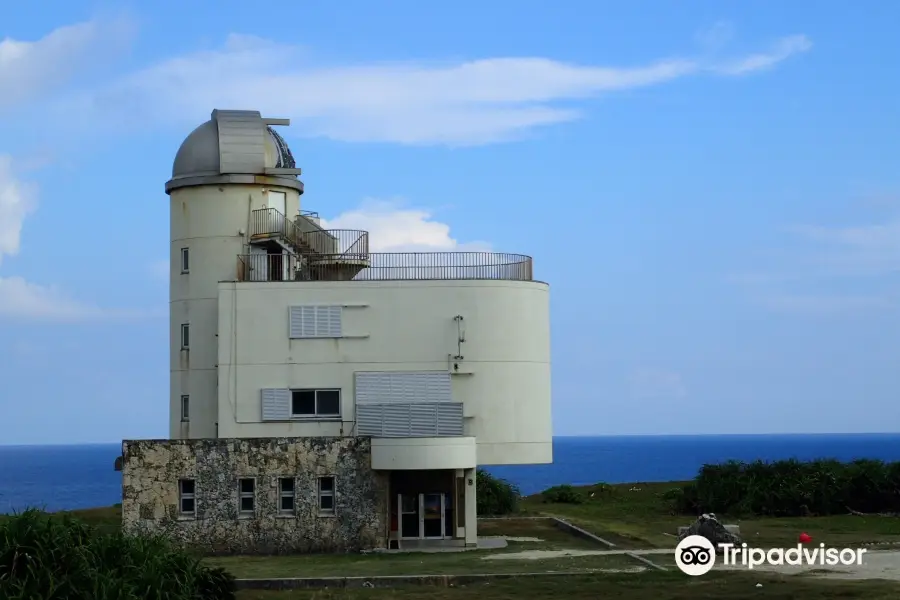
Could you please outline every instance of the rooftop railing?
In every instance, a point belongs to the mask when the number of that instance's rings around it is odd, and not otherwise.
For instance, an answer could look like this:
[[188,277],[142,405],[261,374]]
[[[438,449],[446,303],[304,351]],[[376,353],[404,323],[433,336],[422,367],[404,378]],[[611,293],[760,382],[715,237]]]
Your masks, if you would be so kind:
[[335,229],[310,231],[301,233],[299,238],[308,250],[319,255],[341,255],[358,260],[365,260],[369,253],[369,247],[368,232],[359,230]]
[[324,255],[336,255],[347,254],[359,259],[368,254],[368,232],[359,230],[338,229],[328,230],[318,229],[306,230],[274,208],[252,210],[250,225],[250,240],[281,238],[301,253],[312,253]]
[[533,275],[532,258],[525,255],[489,252],[403,252],[399,253],[369,253],[357,256],[351,253],[307,256],[296,256],[284,254],[245,254],[238,257],[238,281],[369,281],[422,280],[496,280],[531,281]]

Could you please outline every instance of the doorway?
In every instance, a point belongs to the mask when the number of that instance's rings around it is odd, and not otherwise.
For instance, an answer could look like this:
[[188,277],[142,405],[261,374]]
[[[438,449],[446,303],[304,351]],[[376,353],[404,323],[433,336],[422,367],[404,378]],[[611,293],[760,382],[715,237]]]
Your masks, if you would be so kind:
[[397,499],[399,532],[400,539],[445,539],[453,537],[447,526],[448,522],[452,522],[452,518],[448,518],[451,508],[447,494],[436,492],[415,494],[399,494]]
[[284,216],[286,213],[286,193],[278,191],[268,190],[267,193],[267,208],[274,209]]

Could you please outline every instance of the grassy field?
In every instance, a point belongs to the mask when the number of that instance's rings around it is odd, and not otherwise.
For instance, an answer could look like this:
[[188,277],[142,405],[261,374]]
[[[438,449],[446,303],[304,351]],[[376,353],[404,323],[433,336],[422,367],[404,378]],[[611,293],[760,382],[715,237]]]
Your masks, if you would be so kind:
[[704,599],[739,600],[764,598],[768,600],[813,600],[836,599],[896,600],[900,587],[897,583],[873,581],[835,581],[797,577],[781,577],[750,575],[743,573],[712,574],[693,579],[676,572],[648,572],[639,575],[609,574],[588,576],[527,578],[500,580],[451,588],[422,586],[414,586],[386,589],[351,589],[300,591],[244,591],[239,593],[240,600],[548,600],[587,600],[608,599],[699,600]]
[[[582,573],[600,570],[634,569],[643,565],[625,555],[601,556],[580,556],[533,560],[484,560],[497,551],[468,551],[455,553],[412,553],[388,555],[328,555],[257,557],[227,557],[206,559],[207,563],[225,568],[239,578],[341,577],[346,576],[415,575],[439,574],[443,575],[538,572],[565,572]],[[520,551],[520,545],[514,543],[510,545]]]
[[[671,556],[652,556],[648,558],[671,569],[667,572],[615,573],[644,565],[626,556],[570,556],[531,560],[483,560],[487,555],[538,550],[599,550],[603,548],[555,528],[550,521],[525,519],[479,520],[479,535],[540,538],[541,542],[509,542],[507,549],[445,553],[302,555],[275,557],[220,557],[204,559],[211,564],[223,566],[239,578],[546,572],[557,571],[579,573],[571,577],[519,578],[446,588],[417,586],[383,589],[358,589],[269,592],[243,591],[241,600],[325,600],[332,599],[475,600],[523,600],[551,598],[579,599],[652,597],[656,600],[694,600],[700,598],[823,598],[897,598],[900,594],[900,583],[875,581],[841,581],[811,577],[737,572],[719,572],[692,579],[674,570]],[[672,515],[660,495],[677,484],[642,483],[584,488],[588,499],[583,504],[547,504],[538,496],[523,499],[522,516],[551,515],[565,519],[625,549],[674,548],[676,527],[690,523],[692,517]],[[772,547],[796,544],[799,532],[807,532],[816,541],[832,546],[855,546],[871,542],[900,542],[900,518],[841,515],[832,517],[744,519],[718,515],[724,522],[739,524],[745,540],[753,546]],[[71,513],[101,528],[109,531],[119,527],[120,513],[117,506]]]
[[[567,556],[539,559],[512,558],[513,554],[539,550],[606,550],[596,544],[556,528],[550,520],[518,519],[484,520],[479,523],[479,534],[483,536],[505,536],[521,538],[537,538],[542,541],[509,541],[507,548],[492,550],[472,550],[460,552],[321,555],[300,555],[257,557],[242,556],[206,558],[207,563],[225,568],[239,578],[319,577],[398,575],[547,572],[589,572],[599,570],[631,569],[644,566],[630,557],[621,555]],[[507,555],[505,559],[490,559],[498,555]]]
[[[527,497],[522,503],[527,514],[551,514],[567,520],[599,536],[625,548],[665,548],[674,546],[677,526],[691,524],[691,517],[672,514],[659,496],[679,483],[642,483],[605,486],[589,486],[584,489],[590,499],[579,505],[542,503],[539,496]],[[740,525],[741,535],[748,544],[761,547],[778,547],[796,544],[800,532],[807,532],[814,540],[832,546],[857,546],[863,543],[884,541],[900,543],[900,519],[890,517],[842,515],[823,517],[791,518],[756,518],[744,519],[718,514],[718,518],[724,522]]]
[[[590,486],[584,487],[589,499],[581,505],[543,503],[539,495],[526,498],[522,501],[523,515],[553,515],[571,522],[623,548],[665,548],[674,546],[674,535],[678,526],[689,524],[692,517],[672,514],[659,496],[679,483],[636,483],[600,487]],[[719,520],[740,525],[742,535],[748,543],[763,547],[773,547],[796,543],[799,533],[808,532],[816,543],[823,542],[831,546],[854,546],[870,542],[900,542],[900,518],[846,515],[799,518],[734,518],[719,514]],[[479,535],[539,536],[551,545],[564,542],[567,547],[583,547],[584,543],[547,526],[537,535],[526,520],[505,524],[501,521],[483,520],[479,522]],[[118,507],[78,510],[71,513],[106,530],[119,528],[120,514]],[[531,528],[532,533],[524,533],[523,528]]]

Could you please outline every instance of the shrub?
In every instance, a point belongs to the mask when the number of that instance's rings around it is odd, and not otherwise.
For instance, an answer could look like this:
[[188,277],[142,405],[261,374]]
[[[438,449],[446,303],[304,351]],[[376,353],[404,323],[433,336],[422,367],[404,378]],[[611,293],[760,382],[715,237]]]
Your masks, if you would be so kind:
[[205,567],[193,556],[172,546],[162,537],[126,536],[120,532],[103,533],[68,515],[51,515],[33,509],[0,521],[0,598],[56,600],[231,600],[235,598],[234,578],[224,570]]
[[590,487],[590,491],[592,495],[594,494],[602,496],[612,496],[616,495],[616,488],[609,484],[604,482],[599,482]]
[[695,480],[679,490],[667,492],[664,497],[677,512],[696,514],[703,512],[768,516],[795,516],[845,514],[850,509],[866,512],[900,512],[900,463],[886,463],[875,460],[859,460],[848,463],[825,459],[805,462],[786,460],[768,463],[761,461],[746,463],[731,461],[725,463],[704,465]]
[[521,495],[518,487],[503,479],[494,476],[480,468],[476,473],[476,495],[477,513],[485,516],[489,515],[496,516],[512,514],[518,511],[519,502]]
[[568,484],[564,484],[551,487],[541,493],[542,501],[546,503],[579,504],[583,503],[586,499],[584,492]]

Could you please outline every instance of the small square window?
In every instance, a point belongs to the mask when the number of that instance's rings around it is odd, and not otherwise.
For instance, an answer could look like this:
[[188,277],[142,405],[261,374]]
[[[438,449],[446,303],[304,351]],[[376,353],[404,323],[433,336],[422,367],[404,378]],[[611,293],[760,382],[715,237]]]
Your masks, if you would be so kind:
[[186,323],[181,325],[181,349],[189,349],[190,345],[190,325]]
[[190,265],[189,248],[181,248],[181,273],[189,273]]
[[181,479],[179,482],[179,513],[183,516],[195,516],[196,512],[195,481],[191,479]]
[[279,512],[286,514],[291,514],[294,512],[295,504],[295,483],[293,478],[281,478],[279,481]]
[[335,482],[334,477],[321,477],[318,481],[318,492],[319,514],[335,514]]
[[251,516],[255,511],[255,495],[256,483],[255,479],[247,478],[238,480],[239,511],[242,516]]
[[188,422],[190,417],[189,396],[187,395],[181,395],[181,422]]
[[316,409],[317,415],[323,416],[340,415],[340,390],[318,390],[316,393]]
[[299,390],[292,393],[292,415],[299,416],[312,416],[316,415],[316,394],[315,390]]

